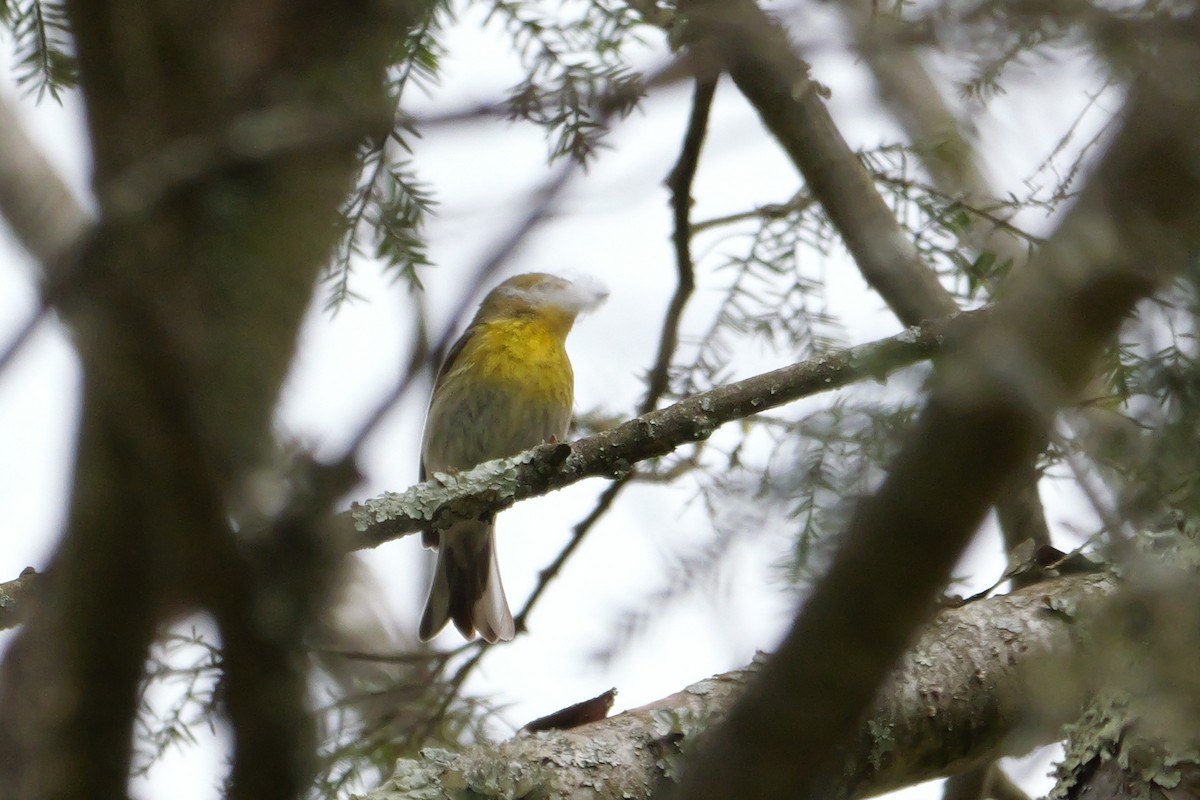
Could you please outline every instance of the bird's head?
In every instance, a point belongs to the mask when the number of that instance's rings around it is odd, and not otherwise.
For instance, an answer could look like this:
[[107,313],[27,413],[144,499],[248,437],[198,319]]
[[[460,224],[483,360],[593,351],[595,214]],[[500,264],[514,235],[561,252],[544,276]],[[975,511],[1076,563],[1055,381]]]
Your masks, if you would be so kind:
[[507,279],[495,288],[485,297],[475,318],[476,323],[515,318],[534,318],[542,320],[565,336],[578,314],[593,310],[603,303],[609,291],[596,280],[584,277],[571,280],[545,273],[526,273]]

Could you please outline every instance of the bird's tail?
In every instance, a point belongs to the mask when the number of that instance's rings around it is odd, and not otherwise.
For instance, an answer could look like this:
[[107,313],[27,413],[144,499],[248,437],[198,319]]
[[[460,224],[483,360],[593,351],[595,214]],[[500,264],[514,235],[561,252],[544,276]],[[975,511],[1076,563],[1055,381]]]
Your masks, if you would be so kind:
[[488,642],[513,639],[515,631],[514,624],[501,581],[494,545],[494,523],[476,520],[462,520],[439,533],[440,544],[436,569],[419,628],[420,638],[424,641],[431,640],[450,620],[468,641],[478,632]]

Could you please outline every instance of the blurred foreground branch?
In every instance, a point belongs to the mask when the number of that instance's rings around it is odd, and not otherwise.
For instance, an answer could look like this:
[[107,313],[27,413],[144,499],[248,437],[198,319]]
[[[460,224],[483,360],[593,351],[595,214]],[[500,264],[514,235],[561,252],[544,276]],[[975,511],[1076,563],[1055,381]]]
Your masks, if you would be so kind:
[[[269,458],[274,407],[294,352],[300,324],[332,241],[337,208],[357,167],[355,146],[387,106],[382,77],[392,41],[423,13],[424,0],[337,8],[307,1],[265,8],[253,3],[231,3],[218,15],[204,8],[108,0],[65,3],[85,106],[99,222],[79,250],[70,296],[51,300],[70,328],[83,366],[83,405],[66,528],[0,671],[0,796],[36,800],[124,796],[128,787],[139,686],[159,623],[184,609],[207,609],[219,628],[223,659],[222,708],[232,740],[226,797],[291,800],[308,788],[314,767],[315,729],[306,705],[301,645],[333,568],[320,528],[326,504],[287,504],[255,542],[234,538],[229,520],[257,507],[251,480]],[[35,202],[21,241],[48,260],[73,241],[79,213],[52,174],[43,174],[32,189],[68,218],[48,237]],[[320,118],[351,121],[330,138],[260,124],[289,109],[302,109]],[[224,122],[248,119],[260,145],[229,154],[223,147]],[[230,158],[190,160],[195,146]],[[19,198],[3,208],[9,219],[21,219]]]
[[[915,50],[898,42],[906,28],[900,16],[867,0],[842,0],[841,7],[854,31],[858,49],[875,80],[878,95],[905,132],[937,189],[950,197],[959,198],[962,207],[985,210],[1003,209],[1000,195],[982,169],[971,140],[965,134]],[[1034,461],[1019,469],[995,505],[1007,552],[1012,552],[1025,541],[1049,545],[1050,535],[1038,490],[1040,474]],[[1008,227],[979,214],[967,213],[964,225],[955,230],[961,244],[976,257],[989,256],[1008,273],[1018,272],[1028,260],[1032,246]]]
[[[1059,738],[1061,725],[1075,716],[1083,698],[1084,688],[1076,683],[1072,692],[1057,683],[1050,692],[1029,693],[1029,673],[1047,656],[1067,655],[1075,649],[1080,618],[1089,616],[1115,592],[1115,581],[1103,575],[1076,575],[941,612],[884,686],[879,699],[846,755],[843,769],[831,798],[863,797],[955,772],[1000,756],[1015,755]],[[648,705],[577,729],[517,737],[505,743],[476,745],[457,753],[427,748],[417,760],[400,760],[391,779],[369,795],[369,800],[428,800],[466,796],[506,797],[527,796],[564,797],[585,791],[589,797],[649,798],[662,780],[674,777],[680,752],[687,752],[698,735],[726,713],[758,668],[752,664],[748,669],[718,675]],[[1030,700],[1054,693],[1058,702],[1050,705]]]
[[92,215],[79,204],[58,173],[29,137],[20,121],[16,106],[4,97],[0,97],[0,214],[10,225],[17,239],[36,260],[50,270],[92,223]]

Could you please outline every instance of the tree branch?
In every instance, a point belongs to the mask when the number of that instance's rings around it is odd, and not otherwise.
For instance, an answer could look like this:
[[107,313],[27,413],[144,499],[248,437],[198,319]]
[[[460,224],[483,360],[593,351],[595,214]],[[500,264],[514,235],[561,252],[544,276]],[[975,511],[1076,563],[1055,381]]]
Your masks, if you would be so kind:
[[357,532],[351,535],[350,549],[370,547],[454,518],[473,517],[502,510],[518,501],[564,487],[588,477],[621,477],[629,473],[636,462],[669,453],[682,444],[704,440],[720,425],[818,393],[846,386],[867,377],[881,378],[895,370],[928,358],[959,339],[983,312],[968,312],[937,323],[911,328],[898,335],[783,368],[720,387],[631,420],[615,428],[571,443],[546,444],[507,459],[494,460],[457,475],[440,474],[401,493],[388,493],[351,508]]
[[7,220],[17,240],[34,258],[41,269],[44,284],[39,305],[0,352],[0,372],[4,369],[26,343],[60,297],[78,262],[78,250],[93,222],[93,216],[79,204],[61,177],[26,133],[15,107],[7,98],[0,96],[0,216]]
[[1148,530],[1139,531],[1123,555],[1120,592],[1103,605],[1097,624],[1090,626],[1087,644],[1066,669],[1087,669],[1097,677],[1078,721],[1069,727],[1051,798],[1186,798],[1196,797],[1200,780],[1200,730],[1195,723],[1200,710],[1200,676],[1195,668],[1200,650],[1200,543],[1194,516],[1173,513]]
[[[881,99],[904,129],[938,190],[947,196],[962,199],[965,209],[998,207],[997,194],[980,167],[975,152],[915,51],[896,42],[905,26],[899,17],[867,0],[842,0],[841,5],[854,29],[859,48],[875,79]],[[1050,535],[1038,490],[1039,472],[1032,462],[1017,473],[995,505],[1007,553],[1030,539],[1037,545],[1050,543]],[[1031,243],[1018,237],[1010,227],[971,212],[966,226],[955,230],[961,244],[979,253],[992,253],[1000,264],[1008,263],[1012,272],[1022,269],[1031,251]]]
[[920,258],[916,250],[873,185],[870,177],[837,129],[822,100],[820,87],[809,77],[807,65],[794,54],[783,30],[769,19],[752,0],[684,0],[678,7],[686,19],[685,40],[698,48],[698,58],[715,53],[740,90],[752,104],[805,179],[815,198],[821,202],[869,284],[879,293],[904,324],[911,325],[956,313],[958,305]]
[[[1083,690],[1062,700],[1050,715],[1029,706],[1029,669],[1049,654],[1061,655],[1074,650],[1079,618],[1088,615],[1114,593],[1115,582],[1102,575],[1074,576],[1046,582],[1019,592],[942,611],[888,681],[845,759],[832,798],[864,797],[953,772],[1002,756],[1021,754],[1034,745],[1055,740],[1083,698]],[[473,791],[482,796],[525,796],[566,797],[585,792],[591,797],[636,800],[650,797],[661,780],[675,777],[679,756],[692,750],[698,735],[725,715],[758,670],[754,667],[716,676],[653,703],[583,727],[516,738],[497,745],[477,745],[456,753],[427,749],[418,760],[400,760],[391,779],[369,795],[368,800],[452,799]],[[1055,609],[1072,608],[1070,615]]]
[[[924,262],[830,117],[818,86],[808,77],[808,67],[793,51],[784,30],[768,18],[753,0],[723,1],[693,0],[679,4],[688,20],[686,37],[697,44],[701,53],[713,51],[803,175],[815,198],[821,202],[866,279],[905,324],[940,318],[959,310],[956,302]],[[1027,538],[1048,543],[1049,535],[1037,490],[1037,472],[1030,466],[999,499],[998,510],[1004,533],[1013,546]]]
[[[908,27],[898,15],[867,0],[841,0],[840,6],[853,27],[858,49],[876,81],[878,96],[904,130],[926,170],[939,190],[952,197],[960,198],[967,206],[988,209],[998,207],[998,194],[981,168],[975,151],[916,52],[902,41]],[[976,251],[993,253],[1000,263],[1011,262],[1014,270],[1022,268],[1031,251],[1030,243],[1018,236],[1007,226],[970,213],[967,226],[957,231],[962,243]]]

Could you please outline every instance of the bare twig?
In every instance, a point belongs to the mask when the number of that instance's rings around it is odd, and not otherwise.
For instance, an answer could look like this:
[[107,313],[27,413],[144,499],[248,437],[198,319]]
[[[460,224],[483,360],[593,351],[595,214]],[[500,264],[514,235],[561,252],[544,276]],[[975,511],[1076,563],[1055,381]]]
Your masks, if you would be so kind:
[[571,538],[552,562],[539,572],[537,585],[528,598],[514,621],[518,631],[526,630],[529,615],[549,585],[595,525],[611,507],[617,495],[629,478],[612,482],[601,495],[591,512],[574,527]]
[[667,310],[660,336],[658,354],[648,376],[646,397],[639,408],[639,414],[651,411],[668,388],[670,363],[678,342],[678,327],[685,306],[695,286],[694,266],[691,254],[691,234],[690,213],[692,204],[691,189],[698,165],[716,86],[716,78],[696,77],[691,113],[680,156],[666,181],[672,193],[671,201],[674,224],[672,239],[675,251],[678,278],[677,287]]
[[811,206],[816,201],[803,190],[784,203],[776,203],[763,205],[749,210],[721,216],[692,223],[692,233],[696,234],[707,230],[748,220],[763,220],[782,219],[789,215],[803,211]]

